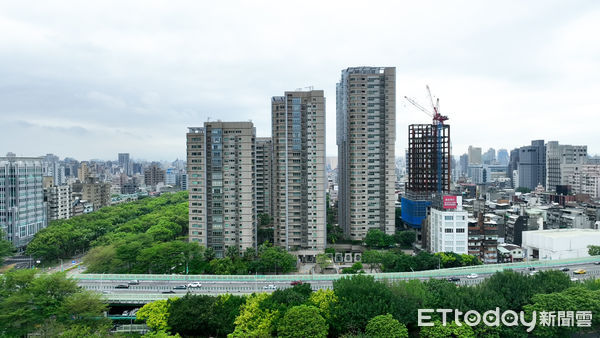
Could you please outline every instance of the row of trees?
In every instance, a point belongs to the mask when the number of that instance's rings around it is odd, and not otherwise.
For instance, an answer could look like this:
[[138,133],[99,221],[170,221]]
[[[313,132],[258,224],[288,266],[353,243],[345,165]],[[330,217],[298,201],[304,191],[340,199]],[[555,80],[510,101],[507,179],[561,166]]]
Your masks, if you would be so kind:
[[428,270],[443,268],[449,268],[465,266],[482,265],[481,261],[477,258],[473,256],[464,254],[458,254],[451,252],[433,254],[423,251],[414,256],[403,253],[401,250],[388,250],[384,251],[374,250],[366,250],[362,256],[362,263],[370,265],[372,269],[376,269],[385,272],[404,272]]
[[[431,314],[436,325],[432,327],[421,327],[417,325],[417,309],[457,309],[463,312],[475,310],[481,313],[499,308],[501,312],[506,310],[523,311],[530,319],[534,311],[593,311],[592,330],[600,329],[600,300],[600,281],[591,281],[584,283],[572,283],[568,275],[558,271],[543,271],[531,276],[508,271],[495,274],[477,286],[461,287],[444,280],[431,280],[424,282],[416,280],[391,283],[375,281],[372,276],[358,275],[342,278],[334,282],[333,290],[312,291],[310,285],[305,284],[267,294],[263,293],[243,297],[226,295],[216,297],[188,295],[182,298],[149,303],[138,312],[138,319],[143,320],[155,331],[188,336],[241,337],[266,337],[270,336],[293,337],[364,337],[405,337],[418,335],[422,337],[506,337],[529,337],[524,326],[509,326],[489,327],[482,324],[472,327],[465,324],[442,326],[440,313]],[[532,333],[536,336],[564,336],[576,332],[579,327],[547,327],[538,325]]]
[[159,242],[170,241],[187,234],[188,218],[187,191],[173,194],[165,194],[156,198],[147,198],[134,202],[103,208],[93,213],[77,216],[67,220],[53,220],[48,227],[38,232],[32,241],[28,244],[26,253],[44,261],[55,261],[60,258],[67,258],[87,251],[93,247],[101,245],[117,245],[123,242],[137,242],[141,245],[148,241]]
[[261,273],[287,273],[296,269],[296,257],[279,247],[274,247],[268,243],[259,246],[258,251],[253,248],[248,248],[241,256],[236,247],[229,247],[224,258],[216,258],[213,248],[206,248],[197,244],[177,240],[168,242],[155,242],[145,234],[127,236],[109,245],[93,248],[84,258],[88,273],[135,273],[168,274],[174,273],[183,274],[212,274],[227,275]]
[[111,326],[111,321],[103,316],[103,312],[108,308],[97,293],[81,290],[74,280],[67,279],[64,273],[35,275],[39,271],[29,269],[25,270],[11,270],[0,276],[0,337],[21,337],[30,334],[46,337],[78,337],[103,336],[107,335]]
[[388,235],[384,232],[378,229],[370,229],[364,239],[365,245],[370,248],[384,248],[395,247],[396,244],[403,248],[410,248],[416,239],[416,233],[413,231],[400,231],[393,235]]

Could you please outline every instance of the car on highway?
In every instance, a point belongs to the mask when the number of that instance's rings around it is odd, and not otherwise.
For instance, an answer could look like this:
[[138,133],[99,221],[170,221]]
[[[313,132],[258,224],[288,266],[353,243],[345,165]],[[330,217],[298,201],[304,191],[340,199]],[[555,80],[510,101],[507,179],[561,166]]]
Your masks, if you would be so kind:
[[532,266],[528,268],[530,271],[536,270],[534,269],[536,268]]
[[596,265],[600,265],[600,261],[597,261],[592,264]]
[[271,284],[264,286],[263,289],[267,289],[274,290],[278,288],[275,285]]
[[199,282],[191,282],[193,283],[188,283],[187,286],[189,288],[198,288],[202,286],[203,285]]
[[187,286],[185,285],[176,285],[178,286],[174,286],[173,289],[176,290],[186,290],[187,288]]
[[175,294],[175,291],[171,290],[165,290],[160,293],[164,294]]
[[299,280],[294,280],[296,281],[293,281],[289,284],[293,286],[298,285],[302,285],[303,283],[303,282]]
[[103,294],[111,294],[112,292],[107,290],[103,290],[102,293]]
[[570,269],[566,267],[565,267],[560,270],[564,272],[570,271]]
[[579,281],[578,280],[578,278],[574,277],[573,277],[569,279],[573,282]]
[[451,282],[455,282],[460,281],[460,278],[456,277],[451,277],[447,279],[447,280]]
[[470,279],[475,279],[479,277],[477,274],[473,273],[471,274],[470,274],[466,277]]
[[535,275],[538,271],[530,271],[529,275],[531,276]]
[[138,285],[140,284],[139,281],[140,280],[132,280],[128,282],[128,285]]
[[578,270],[574,270],[573,273],[576,274],[586,274],[586,270],[582,269],[576,269]]
[[115,286],[115,289],[128,289],[129,287],[129,285],[127,284],[119,284]]

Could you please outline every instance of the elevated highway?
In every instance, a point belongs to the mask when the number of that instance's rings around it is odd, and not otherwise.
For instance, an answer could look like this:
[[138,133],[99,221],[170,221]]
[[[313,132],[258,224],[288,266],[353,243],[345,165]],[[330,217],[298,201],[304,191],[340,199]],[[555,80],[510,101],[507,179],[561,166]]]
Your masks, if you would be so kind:
[[[82,288],[102,292],[104,297],[112,304],[142,304],[156,300],[182,296],[188,293],[197,294],[216,295],[228,293],[235,294],[249,294],[257,292],[272,292],[276,289],[289,288],[292,281],[300,281],[311,284],[313,290],[333,288],[333,281],[348,275],[214,275],[162,275],[140,274],[76,274],[72,276]],[[456,283],[460,285],[471,285],[479,283],[495,272],[506,270],[512,270],[523,273],[531,273],[530,269],[537,271],[556,269],[569,268],[568,275],[579,280],[600,277],[600,265],[595,263],[600,262],[600,255],[582,258],[497,264],[411,272],[385,273],[366,273],[378,280],[396,281],[416,279],[425,280],[432,278],[441,279],[452,277],[461,278]],[[203,284],[198,288],[175,289],[192,282],[198,282]],[[575,269],[583,269],[587,272],[581,275],[573,274]],[[133,280],[139,281],[138,285],[128,285]],[[476,273],[477,278],[468,278],[468,276]],[[114,288],[118,285],[127,285],[125,288]]]

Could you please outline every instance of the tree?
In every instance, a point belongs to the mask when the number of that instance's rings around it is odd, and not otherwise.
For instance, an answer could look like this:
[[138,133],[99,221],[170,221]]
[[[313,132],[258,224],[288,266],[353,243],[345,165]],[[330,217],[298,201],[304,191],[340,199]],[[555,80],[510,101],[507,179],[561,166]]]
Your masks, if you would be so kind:
[[390,337],[391,338],[408,338],[408,331],[405,325],[401,324],[398,320],[394,319],[390,313],[384,315],[380,315],[372,318],[367,324],[365,332],[369,337],[378,338]]
[[[558,292],[547,294],[537,294],[532,297],[532,304],[524,306],[524,309],[530,320],[534,310],[539,318],[541,312],[560,311],[591,311],[594,315],[600,312],[600,290],[593,291],[583,287],[577,286]],[[550,337],[569,336],[581,329],[574,322],[572,326],[550,326],[536,325],[533,335],[543,337]],[[591,329],[596,329],[600,328],[600,317],[592,316]]]
[[321,253],[316,256],[316,261],[317,265],[322,269],[320,270],[324,270],[333,264],[332,260],[327,254]]
[[394,244],[394,237],[386,234],[382,231],[378,229],[370,229],[365,237],[364,241],[366,246],[373,248],[386,248]]
[[277,272],[286,273],[291,271],[296,268],[297,258],[280,247],[261,245],[259,253],[259,258],[256,263],[255,268],[260,272]]
[[4,258],[9,256],[12,255],[15,250],[14,245],[9,241],[5,239],[5,234],[0,228],[0,263],[2,262]]
[[233,261],[240,258],[240,252],[238,247],[234,245],[233,246],[229,246],[227,247],[225,256],[229,258]]
[[327,289],[320,289],[311,293],[309,297],[309,305],[314,306],[319,309],[319,312],[323,318],[325,318],[328,322],[331,317],[330,310],[333,305],[338,301],[336,296],[333,290]]
[[75,330],[79,327],[91,332],[107,333],[107,321],[102,316],[105,306],[97,295],[81,290],[74,280],[67,279],[65,273],[59,273],[35,276],[37,270],[10,270],[0,277],[0,331],[3,336],[25,336],[31,333],[36,333],[54,336],[59,332]]
[[515,191],[517,192],[524,193],[530,193],[531,191],[531,189],[526,187],[517,187]]
[[362,263],[360,262],[355,262],[351,267],[345,268],[342,269],[342,273],[345,274],[355,274],[362,271],[363,272],[364,272]]
[[328,329],[326,321],[320,314],[318,309],[314,306],[302,305],[292,307],[286,312],[278,327],[278,336],[281,337],[299,338],[310,337],[327,337]]
[[339,299],[331,309],[331,316],[336,319],[332,323],[331,332],[334,336],[348,332],[353,333],[362,331],[365,327],[370,319],[378,315],[389,313],[396,305],[398,301],[387,285],[380,282],[376,282],[372,276],[362,275],[360,274],[341,278],[333,282],[335,296]]
[[68,322],[75,320],[77,324],[89,328],[93,331],[98,330],[102,331],[110,327],[111,321],[105,317],[99,317],[99,314],[103,314],[108,308],[107,304],[105,304],[99,293],[85,290],[71,294],[66,297],[58,309],[57,314],[61,317],[63,322]]
[[416,240],[416,233],[413,231],[399,231],[401,232],[397,232],[394,236],[395,241],[403,248],[410,248],[412,245]]
[[600,255],[600,246],[590,245],[588,247],[588,254],[591,256],[596,256]]
[[164,333],[170,329],[168,322],[170,312],[169,312],[171,303],[166,300],[158,300],[146,304],[141,308],[140,308],[136,314],[136,319],[145,321],[147,326],[154,331],[159,332],[163,331]]
[[273,330],[272,324],[273,320],[278,314],[278,312],[263,308],[260,306],[261,302],[268,298],[270,295],[266,293],[260,293],[256,294],[253,294],[247,298],[245,304],[242,305],[240,309],[240,313],[235,320],[235,331],[227,336],[231,337],[270,337]]

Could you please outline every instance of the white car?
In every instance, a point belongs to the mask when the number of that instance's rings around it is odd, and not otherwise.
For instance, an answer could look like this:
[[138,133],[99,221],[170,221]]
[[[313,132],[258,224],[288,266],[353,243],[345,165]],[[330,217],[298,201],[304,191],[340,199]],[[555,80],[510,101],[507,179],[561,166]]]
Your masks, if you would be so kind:
[[570,280],[573,282],[577,282],[578,280],[578,278],[574,277],[573,276]]
[[188,283],[187,286],[189,288],[198,288],[202,286],[201,283],[197,282],[191,282],[193,283]]
[[478,278],[479,276],[477,274],[473,273],[469,275],[468,274],[467,278],[472,279]]
[[275,285],[271,284],[269,285],[267,285],[263,287],[263,289],[267,289],[274,290],[278,288]]

